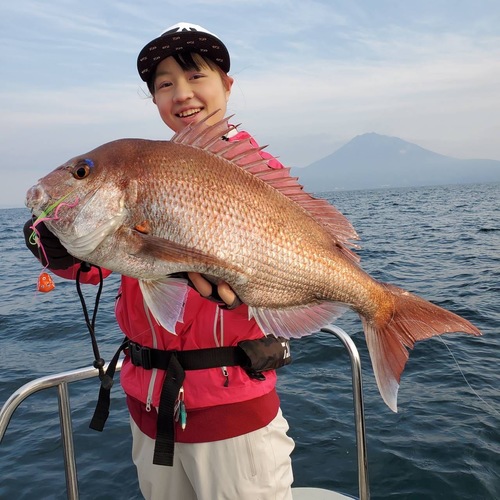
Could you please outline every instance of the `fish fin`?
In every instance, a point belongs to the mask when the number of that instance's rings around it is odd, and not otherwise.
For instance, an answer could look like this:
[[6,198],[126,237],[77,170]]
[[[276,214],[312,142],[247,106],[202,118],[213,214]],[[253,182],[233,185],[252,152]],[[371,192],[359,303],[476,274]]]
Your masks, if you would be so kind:
[[[176,143],[200,148],[230,161],[264,181],[299,205],[329,232],[334,241],[351,248],[360,248],[355,242],[359,237],[349,220],[337,209],[324,199],[316,198],[304,191],[297,177],[290,177],[290,168],[271,168],[268,163],[273,157],[264,158],[260,153],[265,148],[255,146],[249,138],[236,141],[224,141],[219,139],[237,126],[228,125],[228,121],[231,117],[227,117],[212,125],[208,126],[205,122],[211,115],[199,123],[187,126],[170,140]],[[361,259],[354,252],[350,251],[344,254],[353,261],[357,262]]]
[[196,271],[192,266],[202,262],[204,266],[212,266],[228,268],[227,264],[223,262],[218,258],[200,251],[195,248],[186,247],[170,240],[142,233],[134,227],[135,232],[140,238],[140,242],[141,248],[136,254],[144,253],[149,258],[153,257],[157,259],[175,263],[185,264],[186,267],[177,271]]
[[139,280],[140,288],[146,304],[157,322],[164,328],[171,333],[175,334],[175,326],[177,322],[182,322],[186,297],[188,290],[187,280],[167,277],[161,280]]
[[333,322],[345,312],[349,307],[345,304],[330,302],[322,302],[317,304],[283,309],[274,309],[249,307],[249,318],[254,318],[263,332],[267,334],[272,334],[277,337],[294,338],[299,338],[310,334],[317,331],[326,325]]
[[389,311],[385,310],[383,319],[369,321],[361,316],[365,333],[366,340],[378,387],[382,397],[391,410],[397,413],[397,395],[401,376],[409,356],[408,349],[412,349],[417,341],[446,333],[461,332],[478,336],[482,333],[468,321],[457,315],[393,285],[383,284],[393,304]]

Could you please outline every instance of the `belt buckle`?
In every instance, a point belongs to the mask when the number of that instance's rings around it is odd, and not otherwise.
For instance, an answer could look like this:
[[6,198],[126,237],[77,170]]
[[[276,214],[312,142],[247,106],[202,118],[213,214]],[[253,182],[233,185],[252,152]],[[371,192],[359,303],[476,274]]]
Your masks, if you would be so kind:
[[132,364],[135,366],[139,366],[147,370],[152,369],[151,354],[151,349],[147,347],[142,346],[133,342],[129,342],[129,352]]

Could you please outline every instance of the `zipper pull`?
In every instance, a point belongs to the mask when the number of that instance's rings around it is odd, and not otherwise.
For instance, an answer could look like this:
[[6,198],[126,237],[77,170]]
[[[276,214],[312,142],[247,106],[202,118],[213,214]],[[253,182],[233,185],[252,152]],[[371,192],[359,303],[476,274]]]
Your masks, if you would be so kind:
[[229,378],[228,371],[226,366],[223,366],[222,369],[223,376],[225,377],[224,387],[228,387],[229,383]]

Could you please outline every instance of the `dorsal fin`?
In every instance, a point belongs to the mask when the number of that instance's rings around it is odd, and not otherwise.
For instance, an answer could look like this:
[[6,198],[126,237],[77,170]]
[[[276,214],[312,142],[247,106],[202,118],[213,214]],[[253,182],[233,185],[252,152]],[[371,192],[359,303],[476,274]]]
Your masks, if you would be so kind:
[[189,125],[172,137],[171,141],[175,143],[199,148],[223,158],[246,170],[279,191],[300,206],[306,211],[330,233],[334,240],[344,246],[346,256],[357,262],[360,258],[347,247],[360,248],[352,241],[360,239],[348,219],[333,206],[324,199],[316,198],[303,190],[303,186],[299,184],[297,177],[291,177],[289,168],[278,169],[270,167],[268,163],[269,159],[263,158],[260,153],[265,147],[255,147],[249,138],[235,141],[220,140],[237,127],[228,123],[232,115],[223,119],[212,125],[204,123],[215,113],[213,113],[197,124]]

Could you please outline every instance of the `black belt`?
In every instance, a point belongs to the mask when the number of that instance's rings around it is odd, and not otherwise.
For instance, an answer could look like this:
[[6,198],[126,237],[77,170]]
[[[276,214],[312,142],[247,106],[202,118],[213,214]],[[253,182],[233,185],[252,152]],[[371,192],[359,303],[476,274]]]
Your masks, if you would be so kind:
[[180,351],[166,350],[168,351],[144,347],[139,344],[129,340],[128,345],[128,351],[132,364],[148,370],[155,368],[167,370],[172,357],[175,356],[184,370],[194,370],[212,368],[226,366],[245,366],[248,362],[248,358],[241,348],[237,346],[200,349]]

